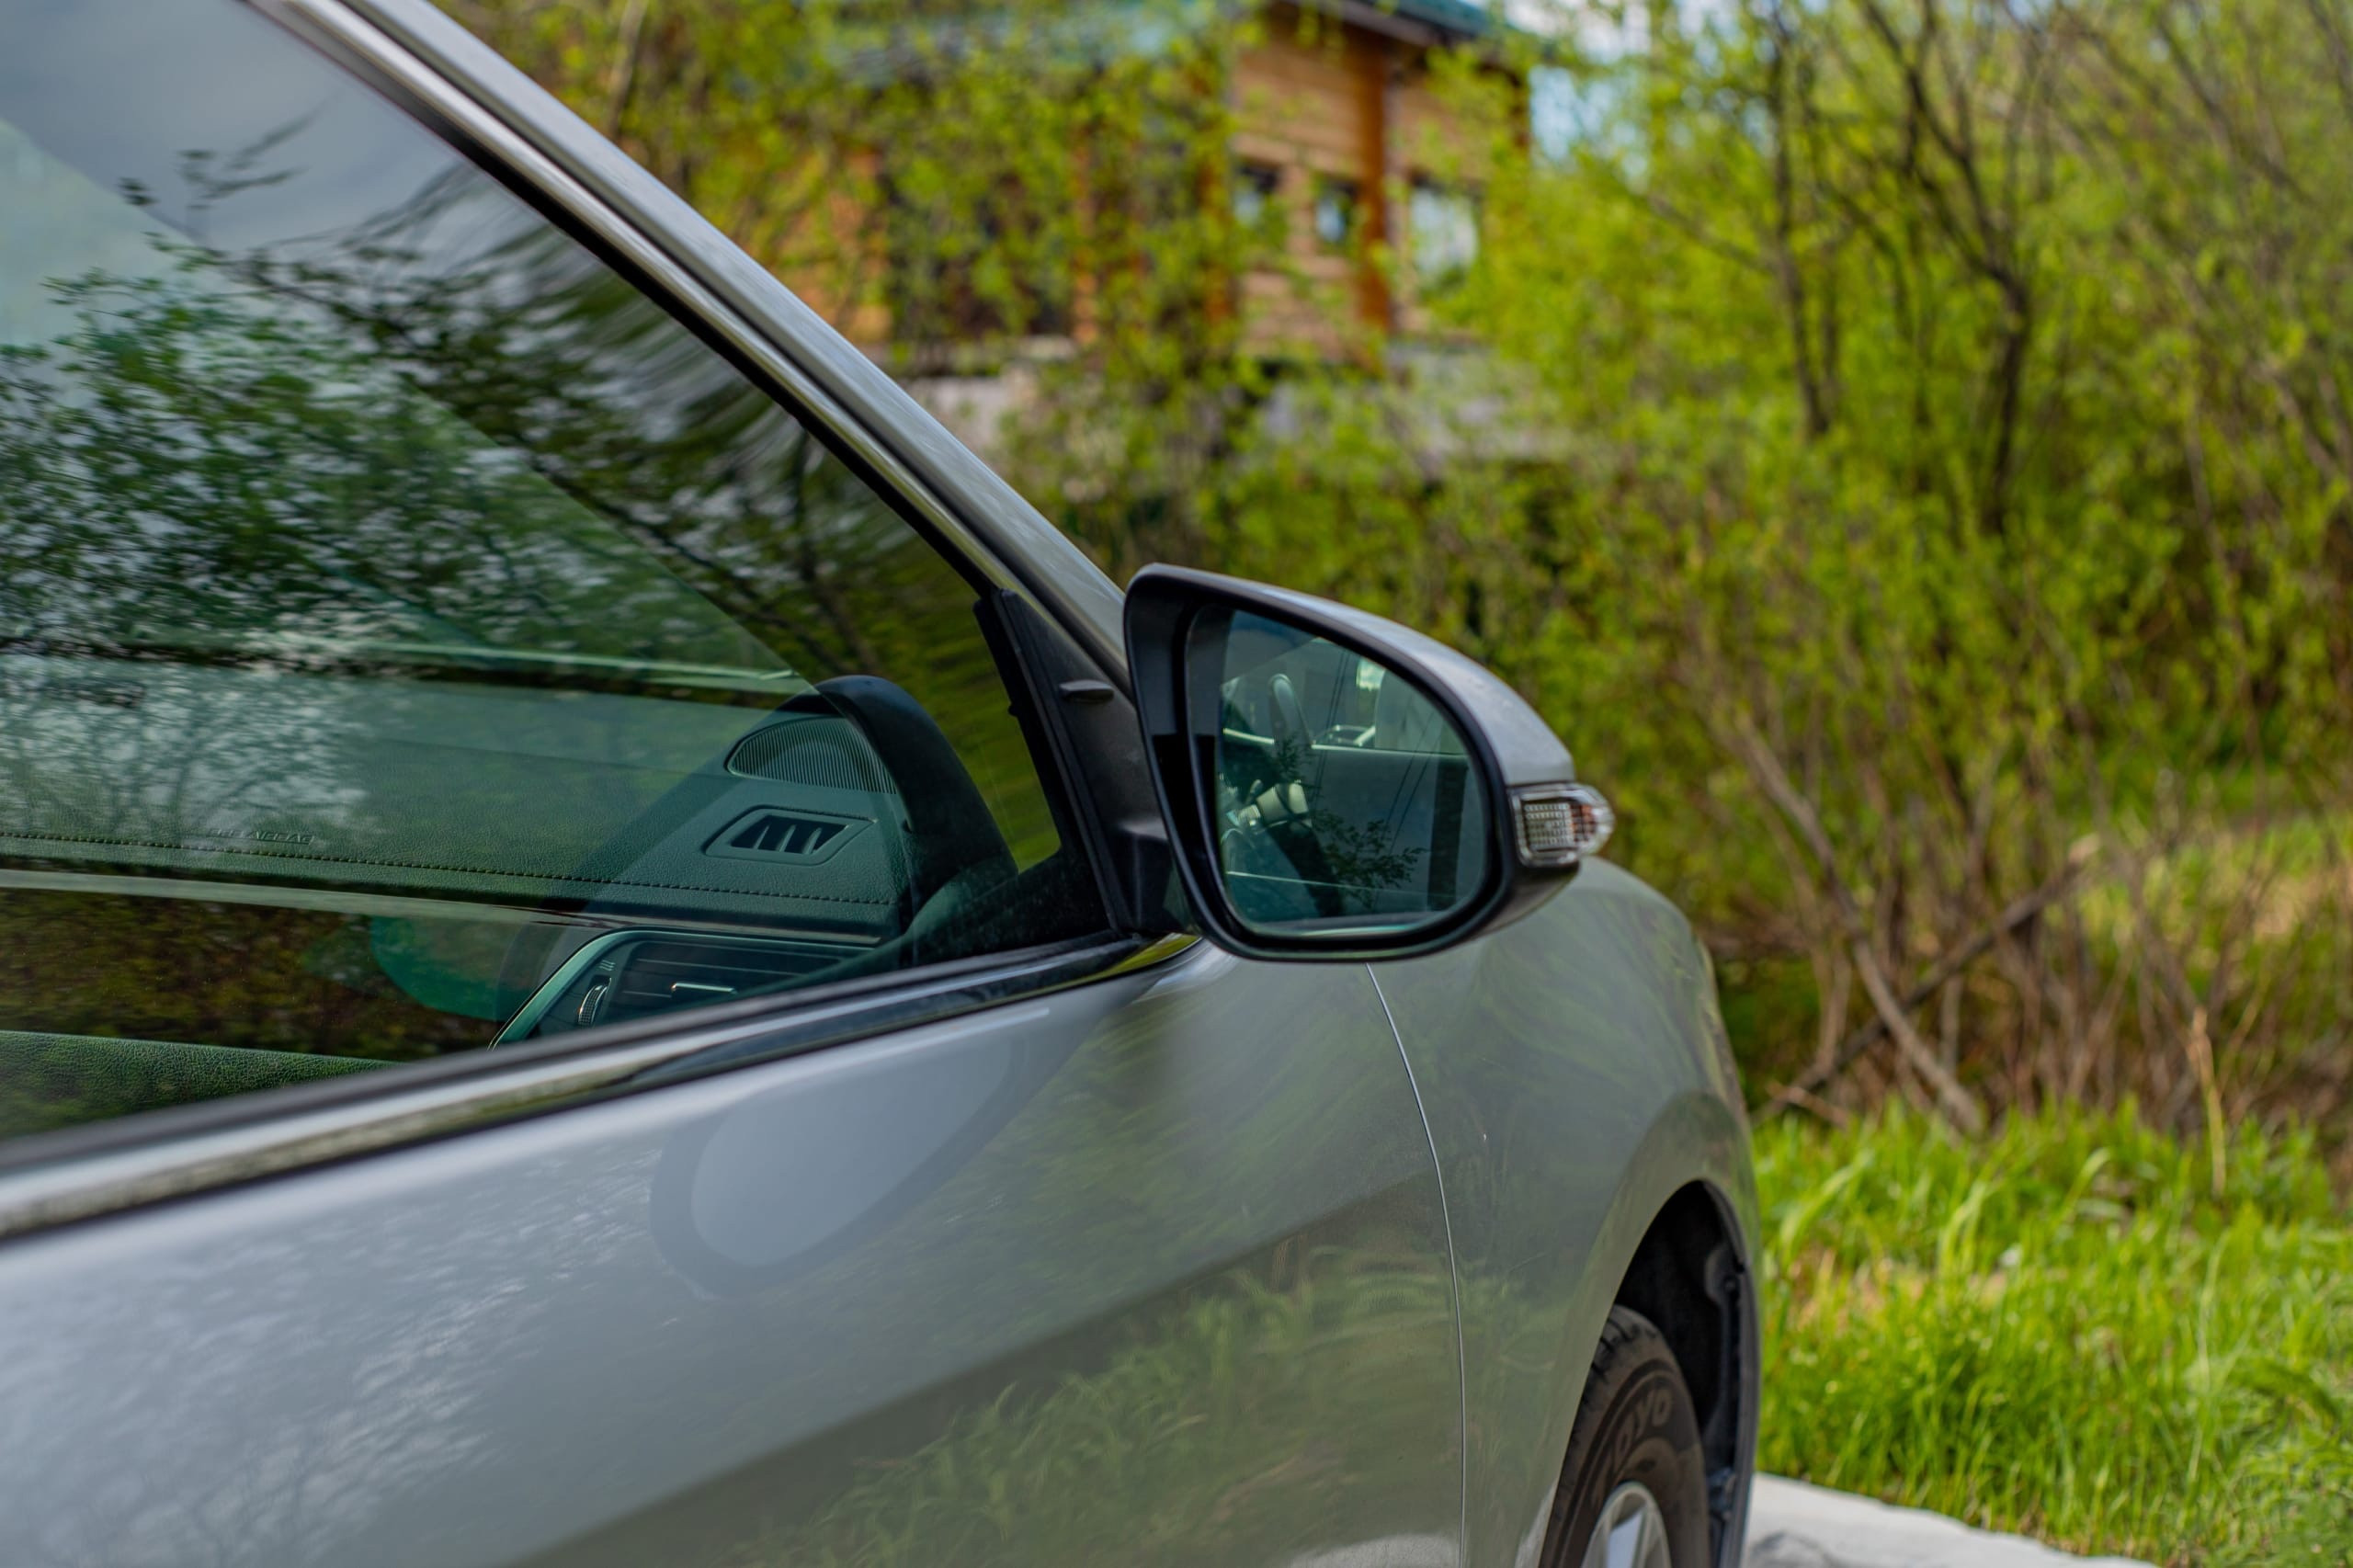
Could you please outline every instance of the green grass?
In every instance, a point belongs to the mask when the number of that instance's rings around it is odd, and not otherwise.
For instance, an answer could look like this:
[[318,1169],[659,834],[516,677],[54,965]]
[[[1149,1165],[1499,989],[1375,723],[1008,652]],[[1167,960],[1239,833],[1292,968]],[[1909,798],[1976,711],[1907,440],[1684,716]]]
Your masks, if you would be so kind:
[[1966,1145],[1910,1117],[1893,1116],[1835,1132],[1787,1122],[1766,1127],[1756,1141],[1768,1246],[1762,1468],[2056,1541],[2171,1563],[2353,1562],[2353,1221],[2334,1197],[2310,1139],[2240,1132],[2228,1143],[2220,1196],[2210,1152],[2148,1131],[2130,1115],[2017,1118],[1986,1143]]

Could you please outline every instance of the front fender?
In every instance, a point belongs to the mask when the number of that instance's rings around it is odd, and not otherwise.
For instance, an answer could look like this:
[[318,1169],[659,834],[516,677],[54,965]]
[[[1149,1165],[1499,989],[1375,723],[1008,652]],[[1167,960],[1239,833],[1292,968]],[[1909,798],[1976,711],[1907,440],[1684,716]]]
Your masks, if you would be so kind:
[[[1456,1263],[1464,1355],[1466,1434],[1465,1562],[1501,1568],[1536,1557],[1580,1394],[1603,1320],[1649,1226],[1679,1190],[1701,1183],[1745,1266],[1754,1256],[1758,1213],[1737,1077],[1726,1048],[1710,967],[1680,913],[1636,878],[1598,861],[1551,903],[1521,923],[1444,954],[1374,967],[1401,1038],[1437,1150]],[[1743,1377],[1754,1381],[1753,1334]]]

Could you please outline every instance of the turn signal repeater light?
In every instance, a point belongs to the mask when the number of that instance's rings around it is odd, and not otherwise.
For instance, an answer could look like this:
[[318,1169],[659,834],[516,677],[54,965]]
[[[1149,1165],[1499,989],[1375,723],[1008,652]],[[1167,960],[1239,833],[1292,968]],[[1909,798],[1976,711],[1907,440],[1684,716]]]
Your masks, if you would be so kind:
[[1514,790],[1512,797],[1517,846],[1520,862],[1529,868],[1556,869],[1575,866],[1586,856],[1597,852],[1607,842],[1614,826],[1614,812],[1599,791],[1587,785],[1573,783],[1531,786]]

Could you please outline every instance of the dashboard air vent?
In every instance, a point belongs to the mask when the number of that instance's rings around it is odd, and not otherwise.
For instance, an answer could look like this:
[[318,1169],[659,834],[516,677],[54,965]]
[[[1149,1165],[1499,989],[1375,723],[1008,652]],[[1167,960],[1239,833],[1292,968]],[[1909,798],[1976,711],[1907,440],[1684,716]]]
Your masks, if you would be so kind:
[[717,857],[778,862],[810,863],[824,860],[865,824],[858,819],[765,807],[733,820],[706,845],[705,853]]

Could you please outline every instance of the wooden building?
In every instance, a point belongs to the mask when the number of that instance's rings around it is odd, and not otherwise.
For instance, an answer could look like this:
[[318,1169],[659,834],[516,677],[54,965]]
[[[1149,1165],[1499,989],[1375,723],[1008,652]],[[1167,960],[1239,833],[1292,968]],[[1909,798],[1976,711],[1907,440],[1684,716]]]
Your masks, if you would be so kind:
[[[1427,331],[1427,294],[1475,258],[1479,239],[1477,150],[1434,79],[1436,54],[1478,44],[1493,26],[1486,11],[1463,0],[1246,0],[1247,12],[1213,3],[1202,12],[1245,40],[1225,55],[1222,80],[1202,79],[1201,91],[1226,95],[1221,122],[1233,128],[1223,189],[1202,187],[1190,199],[1228,202],[1249,236],[1238,252],[1256,258],[1209,308],[1237,312],[1245,349],[1270,358],[1346,357],[1369,342]],[[767,249],[770,264],[818,310],[903,376],[968,383],[1028,358],[1051,358],[1084,347],[1094,325],[1090,300],[1098,281],[1077,267],[1040,281],[1017,327],[976,300],[959,262],[926,254],[924,216],[894,233],[906,215],[832,197],[825,215],[826,244],[808,247],[817,259],[796,266],[790,244]],[[856,153],[867,189],[887,190],[887,147]]]
[[[1335,345],[1335,322],[1345,320],[1385,335],[1422,333],[1429,324],[1420,296],[1475,258],[1478,238],[1476,150],[1432,80],[1431,53],[1477,40],[1490,26],[1486,11],[1456,0],[1402,0],[1388,6],[1344,0],[1305,11],[1288,3],[1269,6],[1259,39],[1239,55],[1232,83],[1237,212],[1271,211],[1282,264],[1255,270],[1243,284],[1249,339],[1272,350]],[[1384,251],[1395,264],[1384,268],[1375,261]]]

